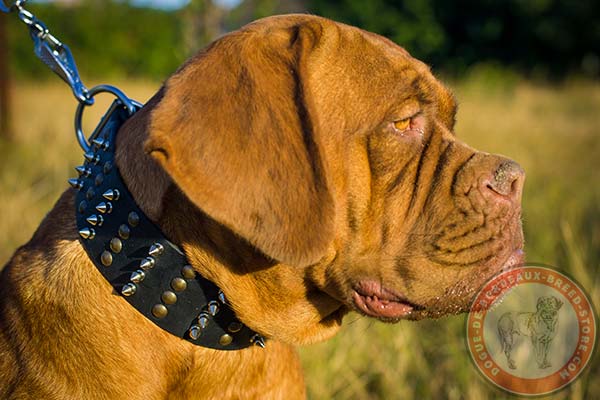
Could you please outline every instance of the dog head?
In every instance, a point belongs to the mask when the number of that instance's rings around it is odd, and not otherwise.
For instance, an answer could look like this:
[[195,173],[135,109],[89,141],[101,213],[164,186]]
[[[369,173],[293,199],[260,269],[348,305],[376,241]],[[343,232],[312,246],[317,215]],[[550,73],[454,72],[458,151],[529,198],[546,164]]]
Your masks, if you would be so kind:
[[252,328],[268,336],[298,343],[323,339],[335,333],[348,309],[385,321],[433,317],[465,311],[472,296],[491,275],[521,260],[522,236],[520,217],[520,200],[524,175],[518,164],[503,157],[480,152],[459,141],[454,132],[456,103],[449,90],[433,77],[428,67],[392,42],[380,36],[314,16],[295,15],[265,18],[223,37],[186,63],[167,83],[153,111],[145,151],[159,163],[174,185],[163,199],[162,223],[182,244],[194,264],[225,291],[239,317]]
[[537,311],[544,320],[552,320],[556,318],[558,312],[564,303],[554,296],[549,296],[547,297],[540,297],[537,302],[536,307]]

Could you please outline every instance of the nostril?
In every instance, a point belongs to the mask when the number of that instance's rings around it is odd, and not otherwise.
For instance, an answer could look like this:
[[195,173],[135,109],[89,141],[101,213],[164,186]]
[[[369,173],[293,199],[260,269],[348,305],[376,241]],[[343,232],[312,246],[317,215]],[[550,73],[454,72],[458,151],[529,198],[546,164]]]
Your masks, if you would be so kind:
[[505,178],[500,179],[494,179],[486,185],[487,188],[499,195],[505,196],[509,196],[513,193],[513,189],[514,181],[509,181]]
[[516,178],[512,183],[511,188],[511,193],[516,193],[520,191],[522,187],[522,183],[523,179]]
[[499,195],[507,197],[516,197],[520,196],[521,191],[524,179],[524,172],[520,165],[512,161],[506,161],[499,165],[493,175],[492,179],[486,181],[486,188],[494,192]]

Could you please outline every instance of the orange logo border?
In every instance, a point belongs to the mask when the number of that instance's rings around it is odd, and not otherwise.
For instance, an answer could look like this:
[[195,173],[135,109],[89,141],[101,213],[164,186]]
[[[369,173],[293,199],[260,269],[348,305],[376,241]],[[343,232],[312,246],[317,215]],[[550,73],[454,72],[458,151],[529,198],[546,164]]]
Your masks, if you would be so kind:
[[[497,275],[485,284],[473,300],[467,319],[466,330],[466,336],[467,346],[472,360],[482,375],[501,389],[517,395],[530,396],[546,395],[555,392],[564,388],[575,380],[587,366],[593,355],[596,345],[597,322],[592,304],[587,295],[573,279],[553,269],[536,265],[530,264],[514,268]],[[559,370],[545,377],[532,379],[519,377],[508,372],[498,365],[487,351],[485,343],[483,323],[490,307],[513,287],[529,283],[536,283],[546,285],[560,292],[571,304],[576,312],[579,328],[579,336],[577,345],[574,352]]]

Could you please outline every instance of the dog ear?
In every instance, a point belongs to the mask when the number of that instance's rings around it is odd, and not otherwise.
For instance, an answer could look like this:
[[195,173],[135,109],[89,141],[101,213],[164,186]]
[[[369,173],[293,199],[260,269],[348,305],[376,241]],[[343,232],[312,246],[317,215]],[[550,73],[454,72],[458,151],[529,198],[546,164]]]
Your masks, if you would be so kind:
[[292,265],[307,265],[317,262],[323,255],[333,236],[334,207],[327,180],[314,107],[304,79],[307,72],[304,61],[321,35],[318,27],[292,26],[263,33],[251,25],[248,29],[229,34],[192,59],[167,81],[165,95],[153,113],[149,136],[144,149],[156,159],[190,200],[207,214],[247,240],[271,258]]
[[563,303],[562,301],[555,297],[554,298],[555,302],[556,310],[558,310],[562,307]]

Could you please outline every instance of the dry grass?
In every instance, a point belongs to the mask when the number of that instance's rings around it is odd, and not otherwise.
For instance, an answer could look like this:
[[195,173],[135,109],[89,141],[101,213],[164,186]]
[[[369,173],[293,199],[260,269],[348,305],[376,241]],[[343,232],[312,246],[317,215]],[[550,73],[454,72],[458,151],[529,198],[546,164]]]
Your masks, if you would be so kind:
[[[73,117],[77,103],[66,86],[60,83],[46,84],[35,83],[31,84],[22,83],[12,89],[14,101],[13,110],[14,141],[0,140],[0,203],[0,244],[0,265],[4,264],[17,246],[27,241],[43,217],[67,186],[67,179],[75,176],[74,167],[82,163],[82,152],[75,139]],[[97,105],[86,110],[84,114],[84,132],[91,132],[112,100],[109,95],[98,95]],[[119,87],[125,87],[128,95],[140,101],[146,101],[159,87],[158,83],[124,83]]]
[[[536,86],[522,81],[505,86],[473,79],[454,85],[461,104],[457,128],[458,136],[479,149],[505,154],[522,163],[528,174],[524,197],[524,219],[529,260],[555,265],[573,276],[584,286],[596,304],[600,304],[600,171],[600,84],[596,82],[572,82],[558,87]],[[423,398],[463,399],[504,398],[509,396],[487,385],[471,364],[464,343],[464,317],[459,317],[390,326],[350,315],[342,333],[329,342],[308,347],[301,350],[311,399],[390,399]],[[14,90],[16,103],[14,119],[17,136],[13,142],[0,141],[0,266],[8,259],[16,247],[26,241],[62,191],[67,187],[66,179],[74,174],[73,168],[82,158],[74,137],[71,118],[76,104],[66,87],[58,84],[19,84]],[[553,398],[600,399],[600,361],[597,355],[584,378]],[[144,102],[159,87],[158,83],[120,82],[119,86],[136,99]],[[103,109],[97,106],[88,115],[87,132],[93,127]]]

